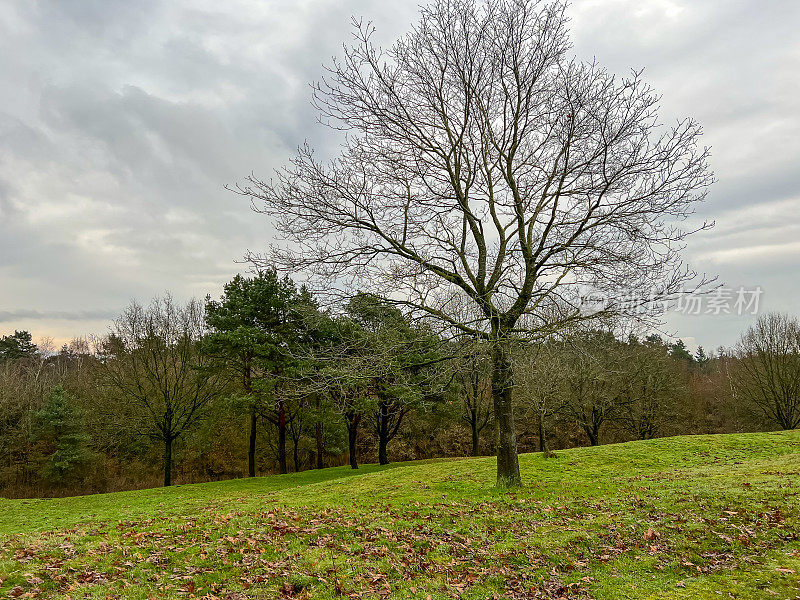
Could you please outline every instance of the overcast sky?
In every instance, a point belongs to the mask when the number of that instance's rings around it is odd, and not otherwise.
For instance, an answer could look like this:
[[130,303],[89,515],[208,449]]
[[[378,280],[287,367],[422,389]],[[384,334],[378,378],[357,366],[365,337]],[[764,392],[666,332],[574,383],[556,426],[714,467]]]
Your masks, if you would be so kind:
[[[334,143],[330,133],[316,124],[308,87],[349,37],[351,15],[374,21],[381,41],[391,42],[415,20],[418,2],[363,0],[135,0],[4,0],[0,5],[0,334],[27,328],[35,337],[52,336],[58,343],[73,336],[105,332],[108,323],[133,297],[143,300],[169,289],[179,298],[219,294],[222,284],[247,266],[237,263],[248,249],[263,250],[272,238],[269,223],[223,187],[252,172],[267,176],[305,140],[324,150]],[[799,313],[800,206],[800,0],[573,0],[569,12],[575,52],[621,74],[644,67],[646,80],[663,94],[662,117],[667,121],[690,115],[703,123],[717,181],[699,216],[717,221],[714,230],[696,236],[685,254],[695,269],[717,275],[727,288],[762,286],[759,309]],[[732,344],[754,316],[733,314],[671,315],[666,328],[708,348]]]

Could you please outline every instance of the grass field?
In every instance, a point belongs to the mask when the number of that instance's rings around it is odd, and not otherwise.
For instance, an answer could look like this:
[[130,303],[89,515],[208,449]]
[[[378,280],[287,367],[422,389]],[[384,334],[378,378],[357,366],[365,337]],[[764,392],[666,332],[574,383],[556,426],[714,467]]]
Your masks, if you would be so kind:
[[280,476],[74,498],[42,500],[0,500],[0,595],[24,598],[197,598],[237,600],[248,598],[600,598],[800,598],[800,432],[787,433],[684,437],[563,451],[553,460],[534,453],[520,457],[526,487],[509,493],[493,488],[494,460],[490,458],[428,461],[358,469],[337,468]]

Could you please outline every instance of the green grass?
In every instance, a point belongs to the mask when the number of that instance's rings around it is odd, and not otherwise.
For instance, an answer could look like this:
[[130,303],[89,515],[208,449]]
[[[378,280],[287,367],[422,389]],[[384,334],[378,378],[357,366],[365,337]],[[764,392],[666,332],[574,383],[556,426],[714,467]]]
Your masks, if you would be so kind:
[[299,474],[64,499],[0,500],[0,596],[54,598],[197,598],[234,600],[287,597],[338,598],[699,598],[800,598],[800,432],[682,437],[563,451],[553,460],[534,453],[520,457],[525,487],[509,492],[493,488],[493,458],[425,461],[359,469],[335,468]]

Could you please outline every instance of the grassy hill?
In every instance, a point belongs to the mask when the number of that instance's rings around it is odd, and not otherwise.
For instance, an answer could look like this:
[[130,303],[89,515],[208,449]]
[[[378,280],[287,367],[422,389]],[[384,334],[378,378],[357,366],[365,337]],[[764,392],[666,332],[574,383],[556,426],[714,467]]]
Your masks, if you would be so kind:
[[198,598],[236,600],[279,597],[350,598],[800,598],[800,432],[787,433],[684,437],[563,451],[553,460],[534,453],[520,457],[526,487],[510,493],[492,488],[495,461],[490,458],[428,461],[358,469],[338,468],[287,475],[151,490],[51,500],[0,500],[0,594],[14,597],[95,598]]

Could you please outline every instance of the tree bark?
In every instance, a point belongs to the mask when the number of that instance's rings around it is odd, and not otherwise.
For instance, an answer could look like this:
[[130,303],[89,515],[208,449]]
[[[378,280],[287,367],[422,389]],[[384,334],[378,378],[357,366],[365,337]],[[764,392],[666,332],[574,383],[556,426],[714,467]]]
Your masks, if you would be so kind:
[[547,454],[549,450],[547,442],[545,429],[544,424],[544,416],[539,412],[538,419],[539,450],[541,452]]
[[280,473],[284,474],[288,473],[286,446],[287,423],[285,406],[283,402],[280,402],[278,410],[278,456]]
[[389,464],[388,455],[387,449],[388,441],[383,438],[379,438],[379,465],[385,465]]
[[[389,464],[388,455],[388,444],[396,435],[407,411],[405,408],[399,408],[391,402],[383,400],[379,404],[378,413],[377,430],[379,441],[379,464],[384,465]],[[393,410],[400,412],[392,413]],[[391,421],[394,417],[394,422]]]
[[245,356],[242,373],[244,393],[249,396],[252,403],[250,418],[250,426],[248,452],[248,477],[255,477],[256,473],[255,457],[256,449],[257,423],[257,408],[252,397],[252,373],[249,361],[249,357]]
[[389,425],[388,406],[382,401],[379,405],[378,427],[379,447],[378,456],[380,465],[384,465],[389,464],[388,457]]
[[497,486],[502,487],[509,487],[522,485],[519,467],[513,409],[512,389],[513,385],[513,367],[511,361],[509,342],[501,335],[496,337],[492,352],[492,394],[496,428],[497,454]]
[[248,477],[255,477],[256,473],[256,466],[255,461],[256,447],[257,425],[257,412],[255,404],[251,407],[250,422],[249,444],[248,451]]
[[352,469],[358,469],[358,465],[356,447],[358,428],[360,420],[360,415],[356,415],[350,412],[347,417],[349,452],[350,464]]
[[293,460],[294,472],[300,472],[299,457],[299,448],[298,450],[299,442],[299,438],[293,438]]
[[320,401],[319,395],[317,393],[315,403],[317,414],[317,419],[315,427],[316,447],[316,468],[320,469],[324,468],[323,424],[319,417]]
[[472,445],[471,456],[475,457],[479,456],[479,437],[478,416],[476,407],[470,410],[471,425],[472,435]]
[[164,440],[164,487],[168,487],[171,486],[172,456],[172,451],[173,439],[167,436]]
[[599,426],[592,425],[584,427],[584,428],[590,441],[591,446],[599,446]]
[[323,433],[323,426],[321,421],[317,421],[316,426],[316,468],[320,469],[324,468],[324,456]]

